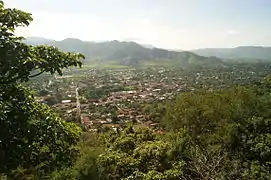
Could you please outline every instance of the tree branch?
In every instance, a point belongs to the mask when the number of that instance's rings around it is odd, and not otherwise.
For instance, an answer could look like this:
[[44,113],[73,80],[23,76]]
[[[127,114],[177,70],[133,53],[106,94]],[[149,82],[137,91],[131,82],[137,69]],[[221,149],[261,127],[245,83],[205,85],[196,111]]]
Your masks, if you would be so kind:
[[2,16],[3,19],[1,20],[2,22],[1,26],[3,26],[1,27],[7,26],[8,21],[7,23],[7,21],[9,13],[8,11],[3,18]]
[[[15,77],[6,81],[1,81],[0,79],[0,83],[3,84],[9,84],[15,82],[20,79],[22,78],[18,76]],[[42,71],[38,73],[33,75],[29,75],[28,78],[32,78],[37,76],[40,75],[46,71]]]
[[33,75],[30,75],[29,78],[32,78],[42,74],[43,73],[45,72],[43,71],[42,71],[38,73]]

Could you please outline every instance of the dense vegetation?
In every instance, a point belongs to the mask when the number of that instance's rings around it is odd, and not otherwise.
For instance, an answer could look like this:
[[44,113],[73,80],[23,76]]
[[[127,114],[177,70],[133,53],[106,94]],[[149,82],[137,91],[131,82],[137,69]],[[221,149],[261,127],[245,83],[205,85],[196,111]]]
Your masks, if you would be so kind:
[[[74,123],[65,121],[48,106],[37,102],[30,88],[22,86],[33,77],[46,73],[63,75],[62,69],[72,66],[81,66],[82,54],[60,52],[57,48],[48,46],[32,46],[22,43],[21,39],[14,35],[15,27],[28,25],[31,20],[31,15],[16,9],[6,9],[0,0],[0,41],[1,45],[0,56],[0,178],[20,180],[28,179],[79,180],[97,179],[104,180],[132,179],[141,180],[210,179],[258,179],[267,180],[271,178],[271,77],[261,78],[268,73],[270,64],[247,66],[242,65],[216,68],[196,67],[180,72],[175,70],[159,71],[168,75],[169,79],[175,77],[176,73],[186,73],[182,81],[193,86],[193,90],[186,89],[171,99],[151,102],[141,105],[134,102],[130,104],[154,115],[155,121],[161,125],[159,131],[127,124],[123,124],[121,128],[105,128],[98,132],[82,132],[81,128]],[[105,86],[95,89],[85,89],[81,91],[91,98],[105,97],[109,92],[128,90],[120,86]],[[155,77],[143,73],[139,70],[137,78],[147,81],[152,81]],[[46,96],[49,92],[41,89],[40,81],[36,79],[35,85],[41,96]],[[238,71],[238,77],[232,75],[234,70]],[[104,107],[104,113],[108,113],[108,108]],[[68,80],[63,88],[69,87]],[[257,74],[257,78],[253,76],[248,74]],[[53,85],[56,90],[59,85]],[[109,78],[106,74],[105,81]],[[147,72],[153,71],[148,68]]]
[[91,89],[87,89],[81,90],[80,94],[85,94],[85,98],[86,97],[89,99],[98,99],[102,97],[104,97],[110,93],[110,92],[114,92],[128,90],[123,87],[119,86],[103,86],[99,88],[92,87]]
[[81,66],[80,60],[84,55],[71,53],[64,53],[53,47],[43,46],[32,47],[21,42],[21,38],[14,35],[15,29],[20,26],[27,26],[32,19],[30,14],[16,9],[5,9],[2,1],[0,1],[0,43],[1,47],[0,52],[0,144],[0,172],[12,179],[24,179],[25,176],[42,177],[48,176],[48,174],[61,165],[69,164],[76,153],[76,149],[72,146],[76,143],[80,135],[81,130],[74,123],[67,123],[58,117],[48,106],[37,103],[31,90],[21,85],[22,82],[26,82],[31,78],[46,72],[62,74],[62,69],[71,66]]

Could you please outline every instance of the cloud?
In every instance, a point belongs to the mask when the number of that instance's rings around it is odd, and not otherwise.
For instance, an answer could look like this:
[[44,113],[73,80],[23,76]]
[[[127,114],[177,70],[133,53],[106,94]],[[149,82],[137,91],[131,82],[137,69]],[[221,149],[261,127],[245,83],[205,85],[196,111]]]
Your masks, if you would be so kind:
[[[149,44],[157,47],[171,49],[178,49],[187,50],[196,48],[213,47],[222,47],[235,45],[244,34],[240,37],[240,32],[233,30],[226,31],[222,29],[215,29],[211,30],[203,28],[190,27],[185,25],[181,26],[172,26],[168,24],[148,18],[125,18],[119,19],[103,18],[82,13],[51,13],[38,11],[40,12],[34,14],[34,20],[29,27],[24,28],[20,28],[15,32],[19,35],[24,36],[39,36],[56,40],[61,40],[69,37],[82,39],[88,41],[106,41],[110,40],[133,41],[143,44]],[[229,36],[234,37],[229,42]]]
[[156,45],[157,47],[172,48],[180,45],[177,43],[181,41],[185,42],[185,38],[181,38],[189,33],[189,27],[184,27],[178,28],[157,22],[147,18],[121,19],[104,19],[97,17],[92,17],[86,14],[54,13],[40,12],[35,14],[34,15],[34,20],[29,27],[24,28],[20,28],[15,32],[19,35],[26,36],[41,36],[47,38],[58,40],[70,37],[78,38],[83,40],[94,41],[117,40],[121,40],[126,41],[130,39],[139,43]]
[[235,30],[228,30],[226,33],[226,35],[239,35],[241,33]]

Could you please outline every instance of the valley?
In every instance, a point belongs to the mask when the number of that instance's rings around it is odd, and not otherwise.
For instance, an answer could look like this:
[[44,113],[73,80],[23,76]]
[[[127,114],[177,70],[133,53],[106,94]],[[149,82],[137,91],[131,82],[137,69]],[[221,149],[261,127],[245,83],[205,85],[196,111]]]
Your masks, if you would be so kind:
[[220,68],[216,67],[197,66],[188,68],[156,67],[151,66],[144,68],[135,68],[131,67],[121,68],[117,67],[113,68],[94,68],[88,67],[66,71],[64,76],[58,76],[54,77],[50,76],[39,77],[39,79],[33,79],[29,85],[37,91],[38,101],[52,106],[68,122],[72,121],[81,124],[88,131],[102,131],[103,128],[113,127],[119,127],[130,124],[154,128],[154,130],[159,130],[163,127],[159,124],[164,114],[164,110],[168,101],[172,101],[178,94],[185,92],[191,92],[203,89],[210,91],[229,88],[233,86],[241,86],[260,83],[265,76],[271,74],[271,64],[256,64],[251,65],[247,64],[228,65]]
[[185,1],[149,1],[145,0],[115,1],[98,0],[58,1],[10,0],[6,1],[0,0],[0,180],[232,180],[271,180],[271,84],[270,3],[262,0],[254,1]]

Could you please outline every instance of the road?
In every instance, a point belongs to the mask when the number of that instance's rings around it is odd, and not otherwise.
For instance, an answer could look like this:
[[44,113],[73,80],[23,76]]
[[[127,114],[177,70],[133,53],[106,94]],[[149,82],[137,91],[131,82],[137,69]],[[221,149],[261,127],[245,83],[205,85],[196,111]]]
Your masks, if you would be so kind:
[[76,100],[77,114],[77,119],[80,124],[81,122],[81,111],[80,102],[79,91],[78,93],[79,88],[77,86],[76,91]]

